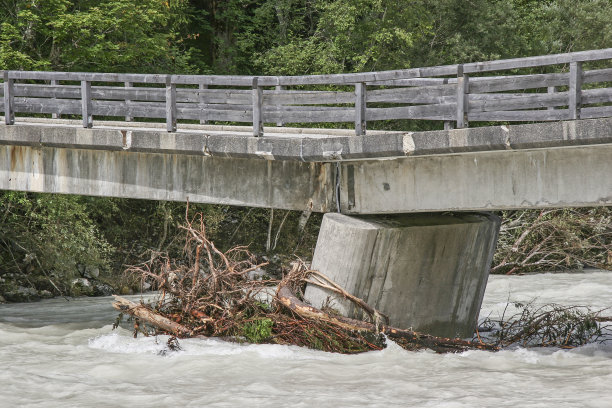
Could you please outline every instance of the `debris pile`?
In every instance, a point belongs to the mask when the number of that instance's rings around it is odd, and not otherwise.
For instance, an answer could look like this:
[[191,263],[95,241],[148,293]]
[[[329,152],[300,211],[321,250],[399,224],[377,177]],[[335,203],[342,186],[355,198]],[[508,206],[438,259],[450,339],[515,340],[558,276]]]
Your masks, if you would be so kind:
[[[113,306],[121,312],[118,321],[126,313],[134,319],[134,335],[141,333],[146,335],[169,334],[173,343],[178,338],[201,337],[215,337],[230,341],[295,345],[332,352],[353,353],[384,349],[387,340],[392,340],[407,350],[429,349],[442,353],[477,349],[494,351],[513,342],[519,342],[523,334],[531,331],[508,325],[502,327],[503,331],[496,343],[484,343],[480,337],[473,341],[438,337],[390,326],[385,315],[348,293],[319,271],[310,270],[304,262],[297,260],[281,279],[273,279],[259,273],[267,263],[258,263],[245,246],[235,247],[225,252],[220,250],[208,239],[203,214],[198,214],[182,227],[186,237],[183,259],[173,260],[160,253],[154,253],[149,262],[129,268],[128,272],[153,285],[160,293],[153,302],[138,304],[117,296]],[[364,310],[369,317],[367,321],[346,318],[330,310],[320,310],[303,302],[303,291],[307,283],[319,285],[338,293]],[[545,321],[543,316],[531,319],[537,321]],[[548,340],[547,344],[560,344]]]

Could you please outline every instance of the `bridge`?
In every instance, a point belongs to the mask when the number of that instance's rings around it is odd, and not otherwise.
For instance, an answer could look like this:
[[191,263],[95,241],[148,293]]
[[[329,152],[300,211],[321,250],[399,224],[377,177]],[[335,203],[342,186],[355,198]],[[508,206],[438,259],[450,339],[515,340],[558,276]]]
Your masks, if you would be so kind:
[[[448,335],[469,333],[478,313],[500,221],[483,210],[612,205],[612,68],[606,68],[612,58],[612,48],[524,58],[368,73],[297,76],[218,76],[4,71],[0,111],[4,111],[4,125],[0,126],[0,189],[200,202],[336,213],[325,216],[312,266],[325,271],[346,288],[389,314],[394,322]],[[390,121],[440,121],[445,129],[425,132],[369,130],[379,122]],[[306,294],[314,303],[327,295],[325,291],[309,288]],[[358,313],[338,299],[339,308],[349,316]],[[445,211],[472,211],[449,215]]]

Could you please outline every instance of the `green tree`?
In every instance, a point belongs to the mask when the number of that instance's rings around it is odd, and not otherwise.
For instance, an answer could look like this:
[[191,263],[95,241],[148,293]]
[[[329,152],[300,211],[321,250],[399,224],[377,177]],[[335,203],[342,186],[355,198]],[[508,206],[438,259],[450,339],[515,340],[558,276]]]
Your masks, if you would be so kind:
[[106,0],[102,1],[36,0],[4,0],[0,18],[0,69],[46,69],[76,71],[133,72],[195,72],[191,62],[193,49],[185,46],[184,37],[193,10],[186,0],[163,1],[157,0]]

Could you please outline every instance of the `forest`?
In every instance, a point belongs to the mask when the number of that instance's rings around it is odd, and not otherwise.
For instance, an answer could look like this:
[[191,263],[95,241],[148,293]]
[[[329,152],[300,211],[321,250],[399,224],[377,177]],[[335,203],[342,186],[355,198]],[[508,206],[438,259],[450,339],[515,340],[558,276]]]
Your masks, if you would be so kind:
[[[304,0],[0,0],[0,70],[42,70],[94,72],[289,75],[339,73],[399,69],[576,51],[612,47],[612,3],[607,0]],[[25,301],[54,296],[129,294],[142,289],[142,283],[122,273],[125,268],[151,259],[153,253],[181,254],[184,242],[179,226],[185,222],[186,203],[21,193],[4,191],[0,193],[0,301]],[[590,267],[612,269],[612,211],[607,207],[598,208],[506,211],[492,273],[520,273]],[[204,212],[209,238],[225,251],[236,244],[245,245],[263,261],[270,262],[269,273],[276,274],[297,256],[308,260],[315,245],[321,215],[278,210],[190,204],[188,213]],[[441,123],[425,122],[401,124],[389,122],[382,127],[408,126],[412,130],[440,129]]]

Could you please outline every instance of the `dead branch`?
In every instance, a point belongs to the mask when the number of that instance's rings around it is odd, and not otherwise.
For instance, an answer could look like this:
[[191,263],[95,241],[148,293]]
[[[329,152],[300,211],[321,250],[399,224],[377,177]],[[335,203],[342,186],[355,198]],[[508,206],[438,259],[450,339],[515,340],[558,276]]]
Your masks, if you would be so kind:
[[116,309],[123,313],[126,313],[142,320],[158,328],[175,335],[185,336],[189,334],[190,330],[186,327],[154,312],[142,304],[138,304],[119,296],[114,295],[115,301],[112,305]]
[[[496,346],[483,343],[478,343],[467,341],[460,339],[453,339],[434,336],[384,325],[380,327],[380,331],[392,339],[401,339],[406,342],[410,343],[411,349],[422,348],[428,348],[438,352],[458,352],[476,349],[481,350],[499,350]],[[278,301],[292,311],[303,317],[316,320],[319,320],[336,325],[345,329],[359,331],[365,331],[377,333],[378,329],[376,325],[371,323],[348,318],[340,316],[332,316],[299,300],[286,285],[281,285],[278,290],[277,295]]]

